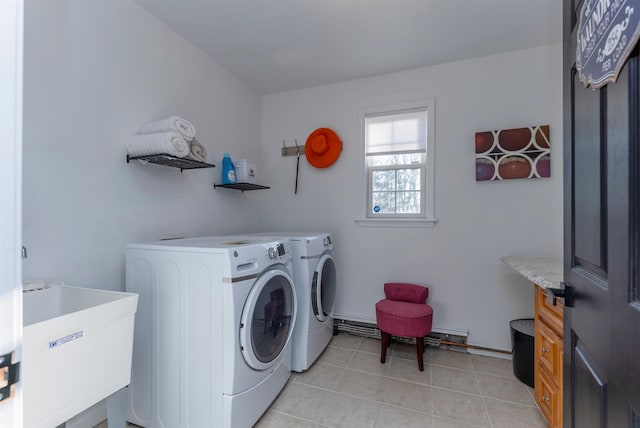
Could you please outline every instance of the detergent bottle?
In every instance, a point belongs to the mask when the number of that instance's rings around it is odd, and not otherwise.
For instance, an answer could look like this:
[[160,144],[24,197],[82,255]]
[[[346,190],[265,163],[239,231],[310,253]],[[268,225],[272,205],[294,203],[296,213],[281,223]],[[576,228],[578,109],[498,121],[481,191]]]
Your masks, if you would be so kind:
[[222,180],[223,184],[235,184],[236,182],[235,170],[234,165],[230,157],[229,153],[224,153],[222,161]]

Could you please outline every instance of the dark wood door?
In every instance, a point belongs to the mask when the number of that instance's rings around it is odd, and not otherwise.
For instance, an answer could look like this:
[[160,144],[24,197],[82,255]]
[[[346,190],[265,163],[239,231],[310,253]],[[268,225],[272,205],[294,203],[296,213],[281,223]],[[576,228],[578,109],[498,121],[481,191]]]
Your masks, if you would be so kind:
[[577,17],[581,4],[580,0],[564,0],[564,193],[565,241],[564,272],[567,291],[574,290],[573,307],[565,307],[564,330],[564,428],[606,427],[611,428],[640,428],[640,76],[640,63],[637,45],[616,81],[596,90],[584,88],[575,70]]

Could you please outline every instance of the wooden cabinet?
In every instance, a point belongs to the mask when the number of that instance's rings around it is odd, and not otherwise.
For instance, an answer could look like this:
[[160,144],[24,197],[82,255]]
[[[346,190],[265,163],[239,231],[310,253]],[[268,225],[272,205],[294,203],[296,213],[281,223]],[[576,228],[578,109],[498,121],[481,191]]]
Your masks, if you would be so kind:
[[546,297],[545,289],[536,285],[535,298],[535,353],[534,364],[535,400],[550,428],[562,428],[562,420],[563,336],[563,311],[562,302],[558,301],[557,305],[553,306]]

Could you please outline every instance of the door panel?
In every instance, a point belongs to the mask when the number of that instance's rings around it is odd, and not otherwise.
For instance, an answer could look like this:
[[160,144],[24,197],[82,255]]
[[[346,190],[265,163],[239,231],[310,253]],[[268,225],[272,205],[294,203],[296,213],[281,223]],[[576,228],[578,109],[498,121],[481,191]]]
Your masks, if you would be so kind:
[[579,14],[582,3],[574,0],[564,0],[564,99],[565,249],[564,268],[565,290],[574,290],[573,306],[564,309],[564,428],[602,427],[619,428],[640,428],[637,412],[640,407],[640,306],[637,301],[640,296],[640,89],[638,46],[624,65],[617,81],[597,90],[586,88],[579,80],[575,69],[576,45],[576,10]]
[[574,223],[575,233],[575,256],[584,266],[590,266],[596,271],[603,272],[603,263],[601,249],[605,243],[601,239],[602,229],[602,217],[600,200],[602,183],[601,178],[600,135],[601,97],[599,92],[585,90],[575,73],[573,80],[574,90],[574,120],[581,125],[575,128],[575,140],[581,143],[574,146],[574,197],[575,205],[581,209],[575,211]]
[[575,401],[580,405],[580,411],[576,411],[575,416],[574,427],[595,428],[606,426],[606,382],[598,373],[591,363],[594,359],[588,353],[581,342],[578,340],[573,348],[574,352],[574,373],[576,381],[576,390]]

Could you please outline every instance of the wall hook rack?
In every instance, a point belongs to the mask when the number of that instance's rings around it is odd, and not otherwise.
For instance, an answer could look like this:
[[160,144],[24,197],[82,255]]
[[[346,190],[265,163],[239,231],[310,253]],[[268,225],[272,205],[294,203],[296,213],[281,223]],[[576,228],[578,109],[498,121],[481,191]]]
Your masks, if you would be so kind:
[[291,156],[300,156],[304,154],[305,154],[305,150],[304,146],[300,147],[297,143],[297,138],[295,141],[295,148],[294,146],[288,147],[285,145],[285,141],[283,139],[283,148],[281,149],[281,153],[282,157]]

